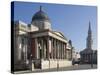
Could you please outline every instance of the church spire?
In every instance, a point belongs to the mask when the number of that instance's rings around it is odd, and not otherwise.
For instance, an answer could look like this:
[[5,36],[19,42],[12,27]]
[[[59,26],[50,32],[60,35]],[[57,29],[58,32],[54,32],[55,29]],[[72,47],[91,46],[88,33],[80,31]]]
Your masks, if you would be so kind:
[[91,24],[89,20],[89,25],[88,34],[91,33]]
[[92,49],[92,37],[91,24],[89,20],[89,26],[88,30],[87,43],[86,45],[88,49]]

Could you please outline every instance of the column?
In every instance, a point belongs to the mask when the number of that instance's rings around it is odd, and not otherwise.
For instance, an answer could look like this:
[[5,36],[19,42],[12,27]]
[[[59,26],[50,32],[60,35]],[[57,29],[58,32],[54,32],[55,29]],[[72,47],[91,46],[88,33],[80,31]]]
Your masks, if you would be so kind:
[[55,59],[55,41],[53,37],[53,59]]
[[59,42],[59,57],[61,60],[61,42]]
[[62,60],[63,58],[63,43],[61,41],[61,44],[62,48],[61,46],[62,53]]
[[62,58],[62,41],[60,44],[61,49],[60,47],[61,56],[61,60]]
[[54,54],[55,56],[54,51],[54,37],[53,40],[53,60],[54,58]]
[[61,59],[63,59],[63,43],[61,41]]
[[56,48],[57,52],[57,59],[59,59],[59,55],[58,44],[58,39],[56,45],[57,43],[57,50]]
[[24,62],[25,58],[25,38],[26,37],[22,36],[23,37],[22,42],[22,59]]
[[63,58],[63,41],[62,43],[62,60]]
[[22,52],[21,54],[22,50],[22,37],[20,36],[18,36],[18,42],[17,40],[18,44],[17,42],[18,48],[18,61],[21,61],[22,59],[21,55],[22,57]]
[[59,44],[59,40],[58,43],[58,60],[60,57],[59,52],[60,54],[59,50],[60,50]]
[[53,60],[53,38],[51,38],[51,57]]
[[67,49],[65,49],[65,59],[67,59]]
[[67,42],[65,45],[65,57],[67,60],[67,47],[66,49],[67,45]]
[[46,60],[47,56],[47,37],[43,37],[45,38],[44,43],[44,57]]
[[[43,43],[44,50],[43,55],[44,53],[44,59],[46,59],[46,44],[45,39],[43,40],[44,44]],[[44,38],[45,38],[45,37],[44,36]]]
[[47,59],[51,58],[50,57],[49,50],[50,52],[49,48],[50,50],[49,45],[49,37],[47,37]]
[[62,43],[62,52],[63,50],[62,54],[64,60],[64,43]]
[[63,44],[63,60],[64,58],[64,42]]
[[38,59],[39,58],[38,55],[38,45],[37,38],[35,38],[35,58]]
[[21,61],[22,59],[22,37],[20,36],[18,36],[18,41],[17,39],[18,44],[17,42],[18,48],[18,55],[17,53],[18,57],[18,61]]
[[87,59],[87,53],[86,55],[86,61]]
[[86,60],[86,54],[84,54],[84,60]]
[[41,37],[41,57],[43,60],[44,56],[44,48],[43,37]]
[[51,58],[52,51],[52,47],[51,49],[52,43],[51,45],[52,41],[50,37],[49,42],[49,55]]
[[54,38],[54,60],[56,57],[56,40]]
[[64,60],[65,58],[65,42],[64,44]]
[[62,58],[62,41],[60,45],[61,47],[60,49],[61,53],[61,60]]
[[58,59],[58,40],[56,40],[56,59]]
[[27,37],[25,37],[25,61],[27,61],[27,43],[28,45],[27,41]]
[[69,57],[68,52],[68,48],[66,51],[67,56],[66,54],[66,58],[68,59],[68,55]]

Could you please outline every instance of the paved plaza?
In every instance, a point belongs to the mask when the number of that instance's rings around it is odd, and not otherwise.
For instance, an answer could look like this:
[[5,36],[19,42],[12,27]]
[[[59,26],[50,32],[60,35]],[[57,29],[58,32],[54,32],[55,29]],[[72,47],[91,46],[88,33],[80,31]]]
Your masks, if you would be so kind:
[[88,64],[80,65],[76,65],[78,64],[68,67],[60,68],[48,69],[44,70],[38,69],[36,69],[33,71],[28,70],[26,71],[14,72],[17,73],[31,73],[34,72],[32,73],[43,72],[47,72],[60,71],[66,71],[75,70],[79,70],[92,69],[97,69],[97,65],[93,65],[93,67],[90,67],[92,66]]

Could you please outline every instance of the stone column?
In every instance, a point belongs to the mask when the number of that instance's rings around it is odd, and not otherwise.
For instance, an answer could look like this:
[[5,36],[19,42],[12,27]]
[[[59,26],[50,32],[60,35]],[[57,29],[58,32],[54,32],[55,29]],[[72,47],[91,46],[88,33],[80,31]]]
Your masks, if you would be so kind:
[[54,41],[54,60],[56,57],[56,49],[55,38]]
[[52,46],[53,50],[52,49],[53,52],[53,60],[54,58],[54,38],[52,39],[53,41],[53,48]]
[[59,55],[58,46],[58,39],[57,41],[57,50],[56,48],[57,52],[57,60],[59,58],[58,53]]
[[84,58],[86,61],[86,54],[84,54]]
[[63,60],[64,58],[64,42],[63,44]]
[[65,59],[65,44],[63,42],[63,59]]
[[56,40],[56,59],[58,59],[58,40]]
[[67,56],[66,50],[65,48],[65,59],[67,59],[66,54]]
[[87,53],[86,55],[86,61],[87,59]]
[[20,61],[21,61],[22,57],[21,57],[22,45],[22,39],[21,41],[22,37],[20,36],[17,37],[17,43],[16,41],[18,50],[16,48],[17,53],[16,57],[17,55],[17,60]]
[[64,58],[64,43],[62,43],[63,55],[63,60]]
[[57,42],[57,60],[59,58],[58,55],[58,39]]
[[61,60],[61,42],[59,42],[59,57]]
[[55,39],[53,37],[53,59],[55,59]]
[[38,42],[36,37],[35,40],[35,58],[38,59],[39,58],[38,53]]
[[66,43],[65,46],[65,59],[67,59],[67,47],[66,49],[67,45]]
[[65,59],[67,59],[67,50],[65,48]]
[[53,60],[53,38],[51,38],[51,57]]
[[55,58],[56,60],[57,53],[57,49],[56,42],[56,38],[55,41]]
[[53,59],[57,58],[56,57],[56,42],[54,38],[53,40]]
[[60,59],[62,59],[62,51],[61,44],[61,40],[60,42]]
[[25,61],[25,37],[23,35],[23,39],[22,48],[22,60]]
[[63,54],[64,52],[64,57],[63,57],[65,60],[65,42],[63,48],[64,46],[64,51]]
[[60,59],[60,49],[59,40],[58,43],[58,59]]
[[43,43],[44,50],[43,55],[44,53],[44,59],[46,59],[46,43],[44,39],[44,45]]
[[25,37],[25,61],[27,61],[27,37]]
[[53,60],[54,58],[54,37],[53,39]]
[[49,45],[49,37],[47,37],[47,59],[51,58],[50,57],[49,50],[50,52],[49,48],[50,50]]
[[66,59],[68,59],[68,50],[67,48],[66,52],[67,56],[66,54]]
[[63,45],[61,41],[61,59],[63,59]]
[[41,51],[42,55],[41,53],[42,57],[41,57],[43,60],[44,56],[44,47],[43,38],[41,38]]
[[64,59],[64,45],[62,41],[62,56],[63,58],[61,59]]
[[60,46],[59,44],[60,48],[60,59],[62,58],[62,54],[61,53],[62,53],[61,48],[61,40],[60,42]]

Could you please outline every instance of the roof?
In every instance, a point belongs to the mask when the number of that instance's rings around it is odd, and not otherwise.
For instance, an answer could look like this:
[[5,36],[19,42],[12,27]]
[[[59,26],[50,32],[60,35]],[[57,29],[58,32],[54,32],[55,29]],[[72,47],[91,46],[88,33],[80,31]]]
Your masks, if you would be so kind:
[[33,36],[32,34],[34,34],[34,36],[39,36],[37,37],[42,36],[48,36],[49,35],[55,37],[53,38],[57,37],[55,38],[61,40],[62,39],[67,42],[69,41],[63,36],[63,35],[59,33],[59,34],[54,31],[48,30],[50,29],[44,29],[46,30],[42,30],[31,32],[29,33]]
[[57,31],[53,31],[55,34],[61,37],[62,37],[67,40],[67,39],[62,33]]
[[40,10],[34,14],[33,18],[32,16],[32,21],[38,20],[42,20],[49,21],[49,18],[47,14],[43,11],[41,6],[40,5]]
[[83,54],[89,54],[93,52],[93,50],[91,49],[86,49],[88,48],[85,49],[79,53]]

